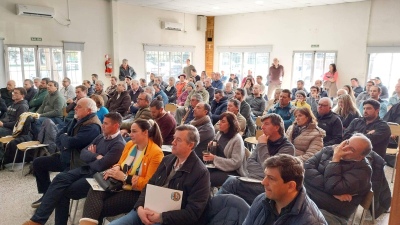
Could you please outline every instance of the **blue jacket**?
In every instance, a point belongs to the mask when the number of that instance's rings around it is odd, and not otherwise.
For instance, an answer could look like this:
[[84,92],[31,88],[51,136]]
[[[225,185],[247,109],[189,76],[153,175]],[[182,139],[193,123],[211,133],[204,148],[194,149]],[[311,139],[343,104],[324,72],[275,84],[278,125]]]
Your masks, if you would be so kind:
[[268,113],[275,113],[281,116],[283,120],[285,128],[285,130],[294,122],[295,118],[293,113],[295,109],[295,105],[294,107],[289,101],[289,104],[285,107],[281,108],[278,102],[273,108],[272,108],[268,110]]
[[157,93],[155,93],[154,98],[155,100],[157,96],[160,95],[161,95],[161,98],[162,96],[164,107],[167,103],[168,105],[169,100],[168,96],[166,94],[163,90],[159,90],[161,91]]
[[[290,212],[278,218],[274,225],[327,225],[327,223],[316,205],[306,194],[305,188],[302,188],[299,192],[298,196],[296,197],[295,202]],[[255,199],[243,224],[244,225],[265,225],[265,219],[272,213],[267,205],[268,203],[264,192]]]
[[214,80],[212,83],[212,88],[213,86],[216,90],[217,89],[223,90],[223,84],[221,80]]
[[101,132],[101,123],[95,113],[93,113],[83,118],[79,121],[75,119],[71,120],[65,127],[58,132],[56,139],[56,144],[59,149],[61,153],[61,161],[67,165],[71,164],[70,163],[71,157],[71,153],[74,149],[80,151],[92,142]]

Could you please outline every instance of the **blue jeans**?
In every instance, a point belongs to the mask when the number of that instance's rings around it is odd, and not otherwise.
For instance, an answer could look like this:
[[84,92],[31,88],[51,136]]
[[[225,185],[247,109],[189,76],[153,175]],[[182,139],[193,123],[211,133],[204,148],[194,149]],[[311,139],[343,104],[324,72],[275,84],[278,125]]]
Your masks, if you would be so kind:
[[31,219],[33,221],[41,224],[45,224],[52,213],[55,209],[55,224],[60,225],[67,225],[68,219],[70,199],[77,200],[86,197],[91,185],[85,179],[93,176],[88,169],[84,169],[84,167],[81,167],[67,172],[62,172],[56,176],[50,185],[47,191],[43,197],[41,204]]
[[[133,208],[129,213],[122,217],[111,222],[109,225],[143,225],[143,224],[140,218],[137,213]],[[161,225],[159,224],[154,224],[157,225]]]
[[236,195],[244,199],[247,203],[247,204],[251,205],[255,198],[260,194],[264,192],[265,192],[264,187],[262,184],[248,182],[244,182],[240,180],[235,177],[228,177],[228,178],[224,183],[219,190],[216,195],[227,194],[231,194]]

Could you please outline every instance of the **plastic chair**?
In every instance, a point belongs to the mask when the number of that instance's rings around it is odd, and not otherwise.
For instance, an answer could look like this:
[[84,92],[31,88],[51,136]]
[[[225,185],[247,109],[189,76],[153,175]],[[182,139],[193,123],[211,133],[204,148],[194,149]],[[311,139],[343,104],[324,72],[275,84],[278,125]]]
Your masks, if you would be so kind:
[[174,104],[170,103],[165,105],[165,110],[171,113],[175,113],[177,110],[178,106]]
[[[367,194],[364,199],[360,204],[361,207],[362,205],[363,210],[360,221],[359,225],[363,225],[363,224],[365,220],[366,213],[372,205],[372,221],[374,225],[375,223],[375,217],[374,198],[374,193],[371,189]],[[357,209],[354,213],[353,218],[352,225],[356,224],[355,223],[355,220]]]

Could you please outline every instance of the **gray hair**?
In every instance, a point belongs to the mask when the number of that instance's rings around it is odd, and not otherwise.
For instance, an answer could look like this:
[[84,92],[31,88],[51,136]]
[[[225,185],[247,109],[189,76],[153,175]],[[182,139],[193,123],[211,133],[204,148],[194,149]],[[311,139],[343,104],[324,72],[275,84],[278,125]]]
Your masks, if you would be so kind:
[[173,80],[173,83],[175,83],[175,81],[176,81],[174,77],[170,77],[169,80]]
[[95,84],[98,84],[102,86],[103,88],[104,84],[101,80],[97,80],[96,79]]
[[329,107],[332,107],[333,103],[331,99],[328,97],[324,97],[320,99],[319,102],[321,102],[321,100],[326,100],[328,103]]
[[139,81],[135,80],[133,80],[132,79],[131,84],[134,84],[139,85]]
[[198,81],[195,83],[197,88],[197,84],[198,85],[202,87],[204,87],[204,85],[202,81]]
[[152,101],[152,97],[149,93],[145,92],[143,92],[139,94],[144,94],[146,98],[146,101],[150,103]]
[[150,86],[146,86],[144,89],[145,93],[146,91],[150,91],[152,94],[153,97],[155,95],[155,91],[154,87]]
[[93,99],[89,98],[83,98],[78,101],[82,101],[86,103],[86,107],[91,110],[91,113],[97,113],[97,107],[96,103]]
[[128,62],[128,60],[127,59],[123,59],[122,62],[123,63]]
[[176,128],[176,131],[188,131],[188,135],[186,137],[186,142],[189,143],[194,143],[194,147],[192,148],[195,148],[198,144],[200,140],[200,136],[198,131],[197,128],[192,125],[186,124],[182,125],[181,125]]
[[191,99],[194,98],[198,101],[201,102],[203,101],[203,98],[200,94],[196,93],[192,95],[191,98]]

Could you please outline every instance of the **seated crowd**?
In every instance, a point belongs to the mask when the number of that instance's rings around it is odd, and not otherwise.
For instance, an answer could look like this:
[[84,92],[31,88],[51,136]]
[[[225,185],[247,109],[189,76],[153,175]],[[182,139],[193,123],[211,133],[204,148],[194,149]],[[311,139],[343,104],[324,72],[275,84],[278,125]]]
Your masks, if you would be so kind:
[[[73,87],[69,79],[64,77],[61,88],[58,83],[47,78],[24,81],[24,87],[15,87],[15,81],[7,81],[7,87],[1,89],[0,110],[2,115],[0,121],[0,137],[12,135],[14,127],[18,126],[21,115],[29,115],[35,118],[31,129],[32,137],[35,141],[48,120],[59,130],[54,141],[58,149],[54,154],[35,158],[32,164],[38,192],[43,196],[30,206],[37,209],[26,225],[45,224],[55,210],[55,224],[66,225],[68,220],[68,212],[71,199],[86,199],[80,225],[102,224],[104,218],[124,214],[110,224],[221,224],[226,218],[227,207],[240,208],[244,216],[235,214],[238,224],[346,224],[359,205],[372,189],[376,195],[375,200],[378,204],[376,217],[389,208],[391,199],[386,179],[375,179],[379,162],[384,160],[388,144],[399,137],[392,137],[387,122],[399,122],[400,106],[400,81],[393,96],[382,96],[382,86],[379,77],[369,81],[364,92],[356,78],[351,79],[351,84],[337,90],[337,97],[330,98],[319,79],[307,92],[301,79],[293,89],[281,89],[279,85],[266,86],[262,81],[262,76],[253,77],[250,72],[240,84],[235,74],[230,74],[230,78],[218,72],[212,74],[210,79],[203,70],[200,77],[189,59],[182,75],[164,82],[162,77],[151,74],[149,84],[130,75],[111,76],[109,87],[94,74],[91,81],[85,80],[82,85]],[[145,207],[147,184],[183,191],[181,209],[159,213]],[[105,179],[113,179],[124,183],[119,192],[94,191],[86,180],[101,171]],[[256,136],[256,144],[246,143],[247,138]],[[50,172],[60,172],[54,179],[50,181]],[[176,109],[170,112],[166,108],[169,103]],[[169,152],[163,146],[171,147]]]

